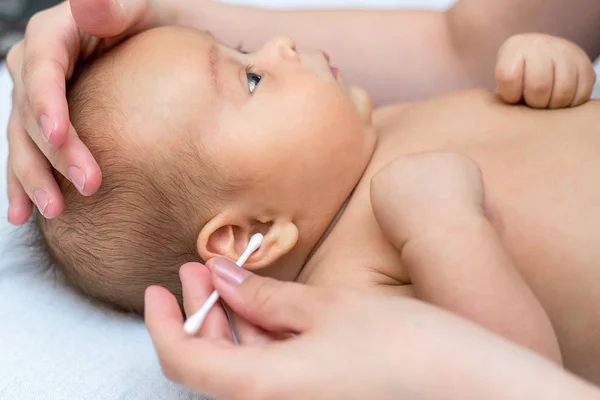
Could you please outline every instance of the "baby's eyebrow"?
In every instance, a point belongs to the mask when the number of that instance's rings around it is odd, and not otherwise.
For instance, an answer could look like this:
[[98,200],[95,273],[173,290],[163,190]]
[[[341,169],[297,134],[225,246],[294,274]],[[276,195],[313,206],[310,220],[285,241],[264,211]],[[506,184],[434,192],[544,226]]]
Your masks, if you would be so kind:
[[218,65],[220,54],[219,50],[217,45],[213,44],[210,48],[209,53],[209,62],[210,66],[211,82],[213,87],[217,94],[220,94],[220,89],[219,72]]

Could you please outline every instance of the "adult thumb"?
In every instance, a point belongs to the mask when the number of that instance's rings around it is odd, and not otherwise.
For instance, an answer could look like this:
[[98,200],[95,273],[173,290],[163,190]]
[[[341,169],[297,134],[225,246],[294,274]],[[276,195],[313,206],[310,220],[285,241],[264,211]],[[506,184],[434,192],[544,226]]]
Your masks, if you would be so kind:
[[158,9],[148,0],[70,0],[71,13],[79,29],[93,36],[108,38],[117,36],[123,34],[132,34],[159,24],[161,19]]
[[296,283],[279,281],[255,275],[224,258],[216,258],[208,261],[205,265],[212,271],[213,284],[222,298],[233,311],[246,320],[270,332],[302,333],[310,329],[317,314],[323,308],[319,289]]

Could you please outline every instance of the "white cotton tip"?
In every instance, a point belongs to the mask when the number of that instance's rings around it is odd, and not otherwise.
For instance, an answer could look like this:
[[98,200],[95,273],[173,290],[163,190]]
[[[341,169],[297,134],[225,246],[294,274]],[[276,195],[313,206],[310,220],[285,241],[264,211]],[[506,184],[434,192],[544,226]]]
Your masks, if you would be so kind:
[[251,237],[246,249],[240,257],[236,263],[239,267],[242,267],[250,256],[260,247],[263,241],[264,237],[262,234],[258,233]]
[[[190,335],[195,335],[200,329],[205,319],[209,312],[219,299],[219,295],[217,291],[214,291],[199,310],[186,320],[184,324],[184,331]],[[262,244],[264,236],[259,233],[252,236],[245,251],[235,264],[242,267],[247,260]]]

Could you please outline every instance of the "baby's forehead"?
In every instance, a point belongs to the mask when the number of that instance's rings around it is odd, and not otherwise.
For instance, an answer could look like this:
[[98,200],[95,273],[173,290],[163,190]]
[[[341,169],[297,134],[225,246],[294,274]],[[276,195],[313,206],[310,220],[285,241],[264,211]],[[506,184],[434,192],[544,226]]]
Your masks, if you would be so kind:
[[127,44],[131,48],[126,52],[130,57],[126,57],[132,61],[139,63],[145,61],[153,61],[148,67],[157,66],[165,69],[177,71],[183,67],[191,67],[197,70],[204,70],[209,67],[208,63],[211,51],[216,45],[215,39],[208,33],[188,28],[174,27],[160,27],[142,33],[130,39]]
[[149,141],[155,140],[157,134],[161,137],[173,137],[174,133],[183,130],[195,129],[206,122],[204,117],[213,101],[214,93],[211,75],[211,52],[217,43],[209,34],[191,29],[172,27],[162,27],[145,32],[129,40],[122,49],[116,49],[115,61],[108,64],[113,66],[112,77],[113,94],[126,124],[125,134],[133,135],[136,142],[147,137]]

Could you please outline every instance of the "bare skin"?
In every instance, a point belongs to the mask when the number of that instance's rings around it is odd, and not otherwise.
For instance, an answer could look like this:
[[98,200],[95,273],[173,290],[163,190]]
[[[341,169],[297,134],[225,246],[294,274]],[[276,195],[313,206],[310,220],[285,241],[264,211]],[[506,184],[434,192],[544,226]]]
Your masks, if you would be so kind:
[[17,145],[11,147],[8,169],[9,222],[20,226],[30,218],[34,202],[45,218],[55,218],[63,212],[64,200],[50,170],[50,165],[71,181],[84,196],[94,195],[101,183],[101,170],[70,124],[65,93],[65,81],[69,81],[77,61],[106,50],[128,37],[152,27],[175,24],[208,30],[233,48],[243,42],[245,50],[253,51],[273,36],[283,34],[293,37],[301,47],[328,49],[333,61],[352,82],[368,90],[377,104],[420,99],[455,90],[479,87],[494,88],[493,67],[498,47],[512,35],[528,32],[546,33],[574,41],[593,59],[600,54],[600,37],[597,33],[600,3],[596,0],[460,0],[447,12],[411,10],[385,11],[271,11],[203,0],[72,0],[37,14],[31,19],[24,40],[13,48],[7,58],[7,64],[15,85],[8,135]]
[[[533,108],[576,107],[588,99],[594,79],[591,63],[581,48],[560,39],[539,35],[514,37],[500,51],[496,72],[498,91],[505,103],[488,93],[451,95],[420,104],[408,104],[371,113],[371,103],[365,92],[345,86],[323,53],[298,50],[292,40],[276,37],[255,54],[241,54],[197,32],[163,28],[139,36],[128,44],[154,62],[134,56],[130,61],[154,66],[149,72],[164,77],[163,69],[174,70],[168,60],[180,59],[176,66],[186,73],[185,85],[168,84],[187,107],[174,107],[189,121],[199,118],[197,109],[203,109],[220,128],[221,135],[197,135],[204,145],[218,150],[220,164],[239,173],[239,180],[254,178],[242,195],[229,198],[210,221],[198,228],[197,251],[204,260],[219,256],[235,260],[257,225],[265,235],[264,246],[249,259],[246,268],[293,280],[309,258],[299,280],[310,283],[349,286],[376,286],[399,295],[413,295],[448,309],[560,363],[562,355],[568,367],[588,377],[594,377],[592,343],[563,309],[589,322],[585,304],[594,304],[593,295],[583,295],[583,306],[571,307],[578,297],[562,287],[579,288],[592,280],[593,269],[577,259],[558,263],[560,255],[588,254],[566,239],[594,237],[585,229],[570,228],[571,220],[587,222],[592,214],[575,215],[578,198],[594,203],[596,192],[582,192],[570,202],[557,196],[565,191],[552,189],[557,182],[570,182],[586,168],[584,154],[595,154],[593,124],[594,102],[568,111],[535,111],[505,104],[523,100]],[[469,223],[405,246],[396,236],[405,224],[391,222],[405,220],[402,192],[394,191],[394,177],[405,175],[390,163],[408,154],[444,150],[462,153],[481,165],[486,191],[485,209],[492,219],[494,230],[485,218],[468,219]],[[443,208],[424,197],[410,207],[418,218],[428,215],[432,233],[441,233],[435,211]],[[213,48],[220,57],[215,66],[225,91],[206,90],[211,83],[208,58]],[[462,262],[473,253],[484,254],[487,263]],[[572,284],[560,273],[569,262]],[[540,206],[545,201],[559,199],[554,208]],[[465,210],[455,202],[445,202],[453,211]],[[139,90],[130,90],[139,107]],[[533,249],[543,250],[544,254],[522,254]],[[336,213],[342,217],[337,224],[330,224]],[[198,107],[191,99],[214,106]],[[329,225],[335,229],[327,236],[323,234]],[[317,246],[320,237],[327,238],[321,246]],[[150,90],[159,86],[151,79]],[[426,184],[418,179],[414,186]]]
[[[266,232],[271,244],[252,256],[246,268],[283,279],[297,278],[302,282],[317,285],[372,288],[399,296],[414,296],[472,320],[513,341],[534,350],[584,376],[599,382],[594,341],[586,328],[598,320],[591,305],[598,299],[584,287],[594,280],[594,244],[585,239],[594,236],[593,209],[600,192],[583,186],[584,178],[594,183],[593,167],[598,144],[596,122],[598,103],[587,101],[595,78],[589,59],[581,49],[561,39],[540,35],[520,35],[508,40],[499,52],[496,73],[498,95],[482,91],[448,95],[425,102],[394,106],[371,113],[370,101],[358,92],[348,97],[361,121],[362,132],[347,124],[315,133],[325,120],[348,123],[353,117],[323,100],[341,88],[345,94],[347,89],[336,73],[320,69],[310,72],[334,85],[313,98],[326,115],[309,110],[302,112],[302,122],[311,121],[311,114],[320,122],[310,128],[300,128],[293,149],[311,143],[312,149],[284,157],[276,169],[267,167],[270,159],[257,150],[252,158],[227,160],[228,167],[247,172],[252,164],[274,176],[284,174],[286,179],[270,184],[266,198],[264,184],[226,207],[223,216],[205,225],[199,236],[198,249],[204,260],[214,257],[236,258],[236,251],[246,244],[252,221],[273,221]],[[446,217],[461,213],[466,209],[451,191],[431,194],[410,205],[396,184],[407,173],[400,160],[416,153],[439,151],[461,153],[481,168],[485,191],[482,208],[491,221],[459,217],[448,229]],[[257,142],[256,132],[264,133],[258,149],[269,149],[269,141],[280,137],[280,130],[248,129],[248,124],[259,113],[276,126],[289,126],[289,115],[297,115],[299,94],[311,83],[292,73],[299,59],[307,64],[312,55],[297,52],[292,42],[277,39],[262,52],[250,57],[261,63],[261,54],[282,68],[278,76],[298,85],[286,105],[291,108],[276,112],[269,100],[272,94],[279,106],[287,97],[270,89],[269,81],[257,88],[252,117],[242,117],[243,124],[223,130]],[[410,219],[429,219],[428,230],[408,247],[397,237]],[[245,344],[266,339],[237,321],[234,325]],[[311,170],[320,172],[293,185],[299,192],[277,186],[280,181],[289,183],[290,177],[305,177]],[[440,171],[464,168],[462,162],[435,167]],[[456,176],[439,174],[442,183],[456,180]],[[429,182],[416,179],[414,186],[418,189]],[[343,196],[332,191],[348,184]],[[488,262],[467,262],[474,255]],[[508,105],[522,100],[531,107]],[[445,214],[437,212],[447,207],[453,212]],[[537,111],[532,108],[569,108]],[[365,166],[355,176],[357,163]],[[313,196],[311,206],[302,196]],[[263,204],[269,207],[264,212],[256,208]],[[342,148],[337,145],[348,140],[348,145]],[[351,172],[351,180],[340,180]],[[302,174],[293,170],[302,165]],[[230,150],[232,140],[225,140]]]
[[[374,112],[374,123],[379,136],[379,142],[369,167],[342,217],[301,275],[301,281],[322,283],[332,279],[337,284],[363,287],[378,284],[386,291],[403,295],[412,295],[411,279],[402,266],[399,252],[383,235],[374,217],[370,201],[370,180],[381,168],[400,156],[426,151],[451,150],[467,155],[480,165],[485,183],[486,208],[505,248],[513,259],[518,271],[544,307],[556,331],[565,365],[577,373],[599,383],[600,379],[600,344],[595,333],[600,326],[600,313],[597,307],[600,295],[594,288],[600,276],[597,266],[600,250],[600,192],[595,172],[600,168],[600,102],[592,101],[580,107],[556,111],[544,111],[503,104],[494,94],[482,91],[471,91],[437,98],[427,102],[394,106]],[[468,285],[473,283],[455,281],[453,285]]]

